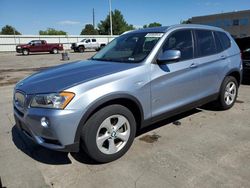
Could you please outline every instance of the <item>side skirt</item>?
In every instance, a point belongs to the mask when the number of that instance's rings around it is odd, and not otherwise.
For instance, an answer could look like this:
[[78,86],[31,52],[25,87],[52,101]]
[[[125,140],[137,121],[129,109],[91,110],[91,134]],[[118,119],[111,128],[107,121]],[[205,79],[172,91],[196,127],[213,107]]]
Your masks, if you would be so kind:
[[214,94],[199,100],[186,105],[182,106],[170,111],[168,111],[164,113],[143,121],[141,125],[141,129],[142,128],[149,126],[154,123],[158,122],[176,115],[192,109],[203,105],[213,101],[217,99],[218,99],[219,94],[217,93],[218,94]]

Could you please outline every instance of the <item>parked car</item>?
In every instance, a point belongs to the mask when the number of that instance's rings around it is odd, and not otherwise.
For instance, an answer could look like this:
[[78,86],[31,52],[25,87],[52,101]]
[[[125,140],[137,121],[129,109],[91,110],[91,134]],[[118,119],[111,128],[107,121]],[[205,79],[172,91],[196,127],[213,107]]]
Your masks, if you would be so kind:
[[63,50],[63,45],[61,44],[56,43],[50,44],[48,43],[44,40],[32,40],[27,44],[17,45],[16,48],[16,52],[18,53],[22,53],[24,55],[29,55],[31,51],[32,52],[49,52],[55,54],[59,53],[58,52]]
[[105,45],[106,47],[106,43],[102,42],[98,42],[97,39],[93,38],[89,39],[84,39],[79,42],[75,43],[72,43],[71,48],[75,52],[81,52],[81,53],[85,51],[85,49],[93,49],[97,51],[104,47]]
[[130,147],[139,129],[174,115],[210,102],[214,101],[219,108],[224,110],[229,109],[233,106],[236,100],[241,79],[242,63],[240,50],[230,35],[222,29],[208,26],[193,25],[177,25],[168,27],[150,28],[129,32],[115,39],[90,59],[56,67],[35,74],[19,82],[14,89],[14,115],[17,127],[30,138],[40,145],[54,150],[76,152],[82,147],[90,157],[99,162],[108,162],[117,159],[126,153]]
[[246,78],[250,78],[250,47],[242,51],[243,67],[243,77]]
[[239,47],[241,51],[243,63],[243,81],[245,81],[245,80],[250,78],[250,37],[245,37],[243,38],[238,38],[235,40]]

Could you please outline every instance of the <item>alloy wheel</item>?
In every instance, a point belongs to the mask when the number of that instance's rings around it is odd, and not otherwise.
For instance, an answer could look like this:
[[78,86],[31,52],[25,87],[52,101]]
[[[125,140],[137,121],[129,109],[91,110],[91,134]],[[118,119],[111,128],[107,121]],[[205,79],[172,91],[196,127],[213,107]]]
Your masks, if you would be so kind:
[[102,153],[107,154],[114,154],[118,152],[125,146],[129,139],[130,135],[130,125],[128,120],[125,116],[121,115],[112,115],[104,120],[101,124],[97,132],[96,139],[96,143],[98,148]]
[[224,97],[225,102],[227,105],[231,105],[234,101],[237,93],[236,94],[237,90],[236,85],[234,82],[229,82],[226,86]]

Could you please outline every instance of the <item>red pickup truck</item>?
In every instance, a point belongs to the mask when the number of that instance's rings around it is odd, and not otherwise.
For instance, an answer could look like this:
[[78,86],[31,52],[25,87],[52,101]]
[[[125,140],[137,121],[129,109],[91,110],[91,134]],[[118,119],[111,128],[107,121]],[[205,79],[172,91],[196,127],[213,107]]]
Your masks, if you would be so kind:
[[16,52],[18,53],[22,53],[24,55],[29,55],[30,52],[49,52],[55,54],[56,54],[60,51],[63,50],[63,45],[57,43],[49,44],[44,40],[33,40],[27,44],[19,45],[16,46]]

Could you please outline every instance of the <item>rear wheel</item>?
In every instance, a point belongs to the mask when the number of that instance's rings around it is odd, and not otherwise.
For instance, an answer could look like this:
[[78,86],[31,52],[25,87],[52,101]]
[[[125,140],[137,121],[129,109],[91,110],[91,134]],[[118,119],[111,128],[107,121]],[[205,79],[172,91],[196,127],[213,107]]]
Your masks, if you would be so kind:
[[27,49],[23,49],[22,52],[23,55],[29,55],[29,50]]
[[58,54],[58,52],[59,52],[57,48],[53,48],[52,51],[53,54]]
[[136,123],[133,115],[130,110],[123,106],[119,105],[112,105],[105,107],[94,114],[90,118],[85,124],[82,132],[81,137],[84,143],[83,149],[88,153],[90,157],[99,162],[109,162],[115,160],[119,158],[126,153],[132,144],[135,136],[136,130]]
[[79,50],[80,53],[83,53],[85,50],[86,49],[82,46],[80,46],[78,50]]
[[224,80],[222,84],[220,94],[218,99],[217,104],[220,109],[225,110],[230,109],[234,104],[237,98],[238,92],[238,84],[237,80],[233,77],[231,76],[227,76]]

